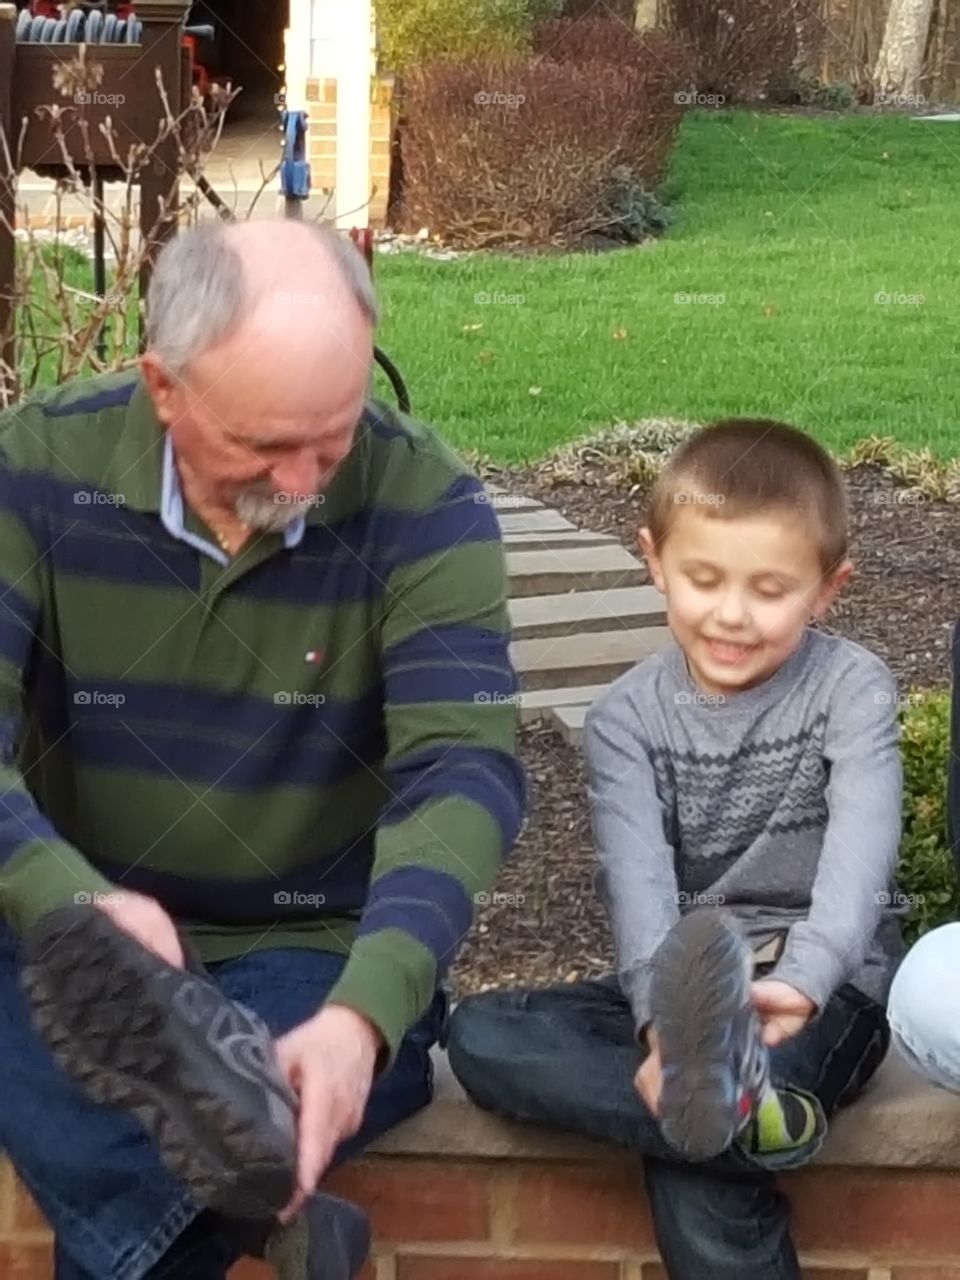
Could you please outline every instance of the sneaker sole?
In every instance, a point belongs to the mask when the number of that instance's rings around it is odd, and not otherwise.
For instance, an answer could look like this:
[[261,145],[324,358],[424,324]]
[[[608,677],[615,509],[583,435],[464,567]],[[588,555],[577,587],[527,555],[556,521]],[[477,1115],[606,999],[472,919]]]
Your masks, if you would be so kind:
[[738,1081],[731,1063],[730,1035],[734,1018],[749,998],[749,970],[745,962],[746,947],[738,931],[720,912],[699,911],[682,918],[661,945],[655,957],[651,993],[651,1009],[665,1067],[658,1118],[664,1138],[678,1152],[691,1161],[705,1161],[723,1152],[732,1142],[739,1126],[736,1111]]
[[85,906],[52,911],[25,934],[21,985],[32,1005],[34,1026],[59,1064],[95,1102],[122,1107],[136,1115],[156,1145],[165,1164],[203,1206],[243,1218],[260,1219],[272,1217],[292,1199],[296,1178],[296,1099],[280,1075],[269,1030],[254,1013],[229,1000],[208,980],[167,964],[118,927],[96,907]]

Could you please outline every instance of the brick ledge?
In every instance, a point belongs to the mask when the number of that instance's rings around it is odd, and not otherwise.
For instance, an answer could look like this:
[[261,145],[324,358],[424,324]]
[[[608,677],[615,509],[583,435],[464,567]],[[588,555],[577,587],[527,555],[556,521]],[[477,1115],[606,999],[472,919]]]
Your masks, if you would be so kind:
[[[456,1083],[442,1054],[437,1056],[437,1097],[431,1106],[382,1139],[366,1156],[336,1172],[325,1186],[364,1205],[370,1211],[376,1241],[375,1260],[363,1271],[363,1280],[665,1280],[635,1158],[608,1146],[503,1121],[472,1106]],[[960,1098],[927,1086],[901,1059],[891,1057],[867,1094],[838,1119],[816,1167],[788,1174],[783,1183],[791,1199],[793,1226],[806,1280],[960,1280],[960,1225],[956,1213],[960,1174]],[[0,1155],[0,1277],[4,1280],[52,1280],[52,1243],[47,1225]],[[277,1280],[264,1264],[245,1261],[231,1271],[230,1280]]]
[[[862,1098],[833,1119],[828,1138],[814,1164],[867,1168],[918,1168],[960,1170],[960,1097],[925,1083],[893,1049]],[[633,1159],[629,1152],[620,1152],[601,1143],[508,1121],[481,1110],[468,1099],[450,1070],[445,1054],[436,1053],[436,1098],[429,1107],[396,1128],[369,1149],[373,1155],[444,1157],[610,1162],[611,1158]]]

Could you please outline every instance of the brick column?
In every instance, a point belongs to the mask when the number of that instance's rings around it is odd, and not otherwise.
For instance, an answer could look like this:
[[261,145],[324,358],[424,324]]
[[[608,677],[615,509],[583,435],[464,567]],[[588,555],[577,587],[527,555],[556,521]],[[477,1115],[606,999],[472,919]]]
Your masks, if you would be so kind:
[[369,214],[371,225],[381,227],[385,224],[389,194],[391,163],[391,150],[395,119],[394,114],[394,86],[392,78],[376,77],[372,80],[370,162],[371,180],[377,191],[372,199]]
[[[322,189],[335,190],[337,169],[337,80],[310,78],[307,82],[307,99],[309,111],[309,153],[313,189],[318,192]],[[385,224],[389,195],[392,139],[395,122],[394,88],[392,78],[373,77],[371,84],[371,121],[370,154],[371,185],[377,187],[369,208],[370,225],[381,227]],[[332,204],[329,213],[332,218],[334,211]]]
[[334,190],[336,185],[337,145],[337,80],[310,78],[307,82],[307,98],[309,114],[309,156],[313,189],[317,191],[321,189]]

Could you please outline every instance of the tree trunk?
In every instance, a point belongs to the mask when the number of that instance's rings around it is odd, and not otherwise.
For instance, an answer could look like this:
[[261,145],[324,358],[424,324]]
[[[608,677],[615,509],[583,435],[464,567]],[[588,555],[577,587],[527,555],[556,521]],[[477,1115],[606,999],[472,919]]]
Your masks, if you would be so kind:
[[658,24],[658,0],[637,0],[635,22],[636,31],[642,31],[656,28]]
[[874,87],[878,94],[906,97],[917,96],[935,0],[890,0],[890,6],[882,45],[874,73]]

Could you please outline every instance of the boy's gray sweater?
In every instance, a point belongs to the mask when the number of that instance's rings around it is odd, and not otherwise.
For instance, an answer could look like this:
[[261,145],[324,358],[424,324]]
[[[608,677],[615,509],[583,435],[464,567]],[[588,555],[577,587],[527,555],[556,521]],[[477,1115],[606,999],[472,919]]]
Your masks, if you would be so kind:
[[820,1008],[844,981],[882,1002],[901,954],[899,916],[903,914],[893,880],[900,838],[902,781],[895,682],[882,660],[850,641],[808,628],[793,655],[764,683],[721,700],[703,693],[690,677],[682,651],[674,644],[623,675],[587,714],[585,742],[594,838],[601,865],[601,884],[614,931],[620,979],[639,1028],[648,1020],[650,961],[660,942],[681,913],[702,906],[721,905],[733,913],[756,948],[778,930],[789,929],[785,949],[772,974],[808,995]]

